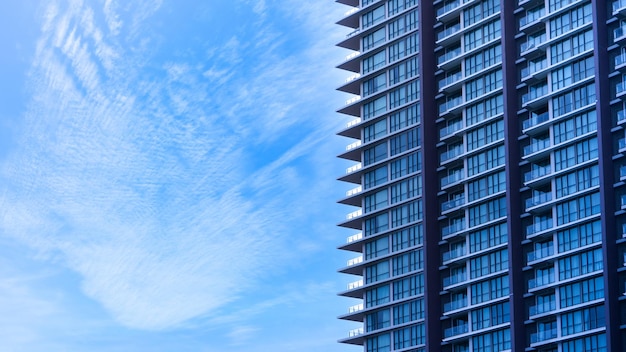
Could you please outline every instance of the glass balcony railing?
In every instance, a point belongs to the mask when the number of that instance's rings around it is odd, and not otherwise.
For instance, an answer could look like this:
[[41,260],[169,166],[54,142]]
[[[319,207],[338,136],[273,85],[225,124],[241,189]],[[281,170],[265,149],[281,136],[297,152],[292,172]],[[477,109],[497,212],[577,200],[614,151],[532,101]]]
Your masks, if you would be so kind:
[[535,114],[528,119],[523,122],[523,129],[527,129],[533,127],[549,120],[549,112],[544,112],[544,113],[537,115]]
[[558,334],[557,335],[557,330],[556,328],[548,330],[540,331],[536,333],[532,333],[531,336],[531,343],[535,343],[552,339],[557,338]]
[[443,212],[456,208],[465,204],[465,199],[464,194],[460,196],[455,198],[451,200],[444,202],[441,207],[442,211]]
[[626,110],[621,110],[617,112],[617,122],[621,122],[626,121]]
[[362,215],[363,215],[363,213],[362,209],[359,209],[359,210],[352,212],[346,215],[346,219],[349,220],[359,217]]
[[460,181],[464,179],[465,178],[464,171],[463,169],[456,171],[441,179],[441,186],[444,187],[450,184],[452,184]]
[[524,181],[527,182],[534,180],[547,175],[551,173],[551,169],[550,165],[545,165],[547,166],[537,167],[533,168],[532,170],[524,174]]
[[554,249],[553,245],[548,247],[539,249],[534,251],[527,254],[527,261],[530,262],[538,260],[549,257],[553,255],[554,255]]
[[616,86],[616,94],[620,94],[623,93],[626,89],[626,83],[624,82],[619,82]]
[[364,310],[364,304],[362,303],[355,305],[348,308],[348,313],[350,314],[358,312]]
[[438,64],[440,65],[457,57],[461,55],[462,51],[460,47],[459,47],[452,50],[448,51],[443,55],[438,57]]
[[530,91],[522,96],[522,104],[525,104],[529,102],[540,98],[548,94],[548,85],[546,84],[536,88],[532,88]]
[[438,41],[450,36],[460,31],[461,29],[460,23],[455,25],[447,28],[441,32],[437,33],[437,39]]
[[612,11],[615,12],[617,12],[626,9],[626,0],[616,0],[618,1],[613,1],[612,6]]
[[544,219],[527,226],[526,231],[526,235],[531,235],[549,229],[553,227],[553,220],[551,219]]
[[441,16],[446,13],[452,11],[457,8],[461,5],[461,1],[459,0],[453,0],[455,1],[450,1],[446,3],[442,8],[437,9],[436,14],[437,17]]
[[463,126],[462,122],[457,122],[452,124],[451,124],[446,127],[441,129],[440,132],[440,138],[443,138],[453,134],[454,133],[462,129],[464,127]]
[[356,281],[348,284],[347,287],[348,290],[352,290],[363,286],[364,284],[364,283],[363,279]]
[[550,300],[550,301],[532,306],[529,307],[529,315],[532,316],[534,315],[546,313],[556,310],[556,300]]
[[530,38],[525,42],[521,44],[520,51],[522,54],[527,52],[538,47],[546,41],[546,36],[544,32],[543,34],[537,37],[532,37]]
[[463,78],[463,74],[461,72],[457,72],[457,73],[450,75],[443,79],[439,81],[438,86],[439,84],[439,89],[442,89],[444,87],[454,84],[454,83],[459,81]]
[[552,200],[552,194],[548,192],[544,193],[542,193],[533,195],[532,197],[526,200],[526,208],[530,208],[539,205],[546,203]]
[[626,139],[623,138],[618,140],[618,146],[619,150],[625,149],[626,147]]
[[620,65],[626,64],[626,53],[623,53],[615,57],[615,67],[622,66]]
[[442,230],[442,236],[445,237],[462,231],[465,230],[465,222],[463,218],[463,221],[458,222],[445,227]]
[[441,154],[440,160],[442,163],[446,161],[450,160],[463,154],[464,150],[463,146],[457,146]]
[[439,106],[439,113],[441,114],[453,109],[463,103],[463,98],[460,96],[453,98],[444,103]]
[[349,331],[349,337],[355,337],[364,334],[364,330],[361,326],[361,328],[354,329]]
[[363,234],[362,233],[358,233],[354,235],[348,237],[346,242],[348,243],[352,243],[361,240],[363,238]]
[[443,253],[443,262],[455,259],[463,256],[467,254],[467,251],[464,245],[461,247],[451,250]]
[[467,307],[468,303],[467,297],[464,298],[446,303],[444,303],[444,312],[448,312],[466,307]]
[[614,30],[614,41],[617,41],[621,39],[625,36],[626,30],[626,25],[622,25]]
[[529,77],[535,73],[547,67],[547,59],[543,59],[543,60],[537,62],[533,62],[529,63],[529,65],[521,70],[521,75],[522,79]]
[[[626,178],[626,166],[621,166],[620,169],[619,174],[620,172],[620,178]],[[626,224],[625,225],[626,227]]]
[[346,197],[350,197],[357,194],[361,193],[363,190],[362,186],[358,186],[346,192]]
[[620,198],[620,205],[623,209],[624,208],[626,207],[626,195],[622,195]]
[[543,275],[538,277],[534,279],[529,280],[528,283],[529,289],[531,289],[541,287],[549,284],[554,283],[555,279],[553,274],[551,275]]
[[359,170],[362,168],[362,163],[358,163],[346,169],[346,174],[350,174]]
[[539,19],[545,15],[545,10],[546,9],[542,8],[531,12],[528,12],[526,16],[521,18],[519,22],[519,26],[522,27],[533,23],[538,22]]
[[359,256],[359,257],[354,258],[347,261],[347,266],[353,266],[362,263],[364,259],[363,256]]
[[444,338],[448,338],[454,336],[463,334],[469,332],[469,324],[461,324],[444,330]]
[[526,156],[538,152],[547,148],[550,147],[550,141],[549,139],[545,139],[543,140],[538,140],[534,142],[529,145],[524,147],[523,151],[523,155]]
[[443,286],[446,287],[457,284],[461,283],[467,280],[467,275],[464,271],[463,273],[452,275],[453,276],[444,277],[443,282]]

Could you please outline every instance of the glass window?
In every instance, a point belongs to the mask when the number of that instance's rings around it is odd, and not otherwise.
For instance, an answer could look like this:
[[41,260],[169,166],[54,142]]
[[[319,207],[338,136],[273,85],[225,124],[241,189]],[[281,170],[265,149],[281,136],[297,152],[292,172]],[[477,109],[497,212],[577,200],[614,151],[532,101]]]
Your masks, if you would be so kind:
[[495,225],[478,231],[472,232],[468,234],[470,245],[470,253],[472,253],[492,247],[507,242],[508,238],[508,232],[506,222],[501,224]]
[[397,183],[391,186],[391,204],[394,204],[404,200],[412,198],[418,196],[422,194],[422,178],[418,175],[407,179]]
[[[561,315],[561,336],[565,336],[581,332],[598,328],[605,326],[605,319],[604,306],[602,305],[597,307],[587,308],[567,313]],[[584,349],[579,351],[585,351]]]
[[383,309],[366,315],[366,325],[365,323],[366,331],[368,332],[389,327],[391,319],[389,309]]
[[503,113],[503,97],[501,94],[484,100],[475,104],[469,106],[466,110],[466,124],[468,127]]
[[423,234],[422,224],[417,224],[401,230],[393,232],[391,235],[392,243],[392,251],[394,252],[402,250],[411,247],[422,244]]
[[365,243],[365,249],[364,254],[365,260],[372,259],[389,253],[389,238],[385,236],[370,242]]
[[365,283],[368,284],[386,279],[390,277],[389,262],[387,260],[371,265],[370,265],[365,268]]
[[603,257],[601,248],[581,253],[580,253],[564,258],[558,260],[559,274],[559,279],[564,280],[601,270],[603,269]]
[[386,135],[387,131],[387,119],[383,119],[379,121],[364,128],[364,136],[363,141],[368,142],[377,139]]
[[414,104],[393,113],[389,116],[390,124],[390,132],[394,132],[400,129],[416,124],[420,123],[420,103],[414,103]]
[[477,304],[499,298],[509,295],[509,280],[508,276],[501,276],[496,278],[480,282],[480,283],[473,284],[470,286],[471,294],[471,298],[472,304]]
[[508,250],[504,249],[499,251],[487,254],[470,260],[470,278],[472,279],[491,274],[500,271],[508,269]]

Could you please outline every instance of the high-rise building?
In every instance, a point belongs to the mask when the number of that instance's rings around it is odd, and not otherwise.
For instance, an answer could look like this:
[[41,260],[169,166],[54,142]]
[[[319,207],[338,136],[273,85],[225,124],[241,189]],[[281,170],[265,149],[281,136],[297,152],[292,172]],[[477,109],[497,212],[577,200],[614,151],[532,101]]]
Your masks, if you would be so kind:
[[354,140],[339,157],[357,162],[339,179],[355,185],[339,203],[357,207],[340,226],[354,230],[340,249],[360,253],[339,271],[356,277],[340,295],[359,299],[341,318],[363,324],[339,342],[361,345],[366,352],[400,351],[491,352],[509,351],[572,352],[626,351],[626,30],[626,0],[336,0],[352,9],[337,23],[352,30],[338,45],[352,52],[338,67],[353,73],[338,90],[355,95],[338,111],[354,118],[339,134]]

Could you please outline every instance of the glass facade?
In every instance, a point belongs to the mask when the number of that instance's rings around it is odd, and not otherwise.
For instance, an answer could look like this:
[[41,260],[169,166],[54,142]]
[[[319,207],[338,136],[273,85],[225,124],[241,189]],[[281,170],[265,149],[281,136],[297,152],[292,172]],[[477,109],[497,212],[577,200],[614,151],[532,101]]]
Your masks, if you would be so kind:
[[339,318],[363,324],[339,342],[363,346],[364,351],[613,351],[626,347],[626,134],[626,0],[605,1],[575,0],[335,0],[352,8],[338,24],[353,29],[338,45],[353,52],[337,67],[353,73],[338,90],[356,95],[337,111],[354,119],[338,134],[354,140],[339,157],[356,162],[338,179],[355,185],[339,203],[359,208],[338,225],[356,231],[340,249],[361,253],[339,271],[359,277],[340,295],[364,300]]

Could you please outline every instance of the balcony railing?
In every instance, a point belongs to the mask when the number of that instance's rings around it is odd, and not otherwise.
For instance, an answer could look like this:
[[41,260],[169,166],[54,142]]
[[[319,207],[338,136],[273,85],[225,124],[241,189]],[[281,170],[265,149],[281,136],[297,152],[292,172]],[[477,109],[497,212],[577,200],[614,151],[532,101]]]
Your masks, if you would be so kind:
[[447,28],[443,31],[438,33],[437,35],[437,39],[438,41],[450,36],[460,31],[461,29],[460,23],[455,25]]
[[441,16],[446,13],[452,11],[457,8],[461,5],[461,1],[459,0],[454,0],[456,1],[451,1],[446,3],[442,8],[437,9],[436,14],[437,17]]
[[536,142],[532,143],[529,145],[524,147],[524,156],[527,156],[550,147],[550,140],[548,139],[544,139],[542,140],[537,140]]
[[347,287],[348,290],[352,290],[363,286],[364,284],[364,283],[363,279],[356,281],[348,284]]
[[359,210],[349,213],[346,215],[346,219],[349,220],[359,217],[362,215],[363,215],[363,213],[362,209],[359,209]]
[[363,237],[363,236],[362,232],[354,235],[350,236],[347,238],[347,242],[348,244],[351,243],[361,240]]
[[443,79],[439,81],[438,88],[441,89],[444,87],[454,84],[454,83],[459,81],[463,78],[463,74],[461,72],[457,72],[451,75],[450,75]]
[[622,25],[614,30],[614,41],[617,41],[621,39],[625,36],[626,30],[626,25]]
[[536,179],[547,175],[551,173],[551,169],[550,165],[545,165],[547,166],[537,167],[526,173],[525,173],[524,177],[524,181],[527,182],[531,181]]
[[530,208],[538,205],[546,203],[552,200],[552,194],[547,192],[543,193],[537,194],[526,200],[526,208]]
[[620,178],[626,178],[626,166],[621,166],[620,168],[619,175],[620,173]]
[[624,82],[619,82],[616,86],[616,94],[620,94],[623,93],[626,89],[626,83]]
[[442,236],[445,237],[462,231],[465,230],[465,223],[464,218],[462,222],[452,224],[443,228],[442,229]]
[[535,343],[552,339],[556,338],[558,336],[556,327],[555,329],[546,330],[531,334],[531,343]]
[[469,332],[469,324],[463,324],[461,325],[455,326],[444,330],[444,338],[448,338],[454,336],[462,334]]
[[619,110],[617,113],[617,122],[620,123],[624,121],[626,121],[626,110]]
[[364,307],[363,303],[361,303],[356,305],[355,305],[348,308],[348,313],[350,314],[358,312],[364,310]]
[[530,262],[538,260],[554,255],[554,249],[553,245],[548,247],[539,249],[534,251],[527,254],[527,261]]
[[361,328],[354,329],[349,331],[349,337],[355,337],[364,334],[364,330],[362,326]]
[[522,54],[527,52],[537,47],[538,47],[545,42],[546,38],[546,37],[545,33],[537,37],[531,38],[530,38],[524,43],[521,44],[520,51]]
[[446,277],[444,277],[443,282],[443,286],[446,287],[453,285],[458,284],[467,280],[467,274],[464,272],[462,273]]
[[466,250],[465,246],[462,246],[449,251],[443,253],[443,260],[444,262],[458,258],[463,256],[467,254],[467,250]]
[[519,26],[522,27],[532,23],[536,22],[542,17],[545,15],[545,10],[546,9],[542,8],[531,12],[528,12],[526,16],[521,18],[519,22]]
[[347,123],[346,126],[348,128],[356,125],[360,123],[361,123],[362,119],[361,118],[358,118],[354,119]]
[[460,196],[450,200],[443,203],[442,204],[441,209],[442,207],[442,212],[461,206],[465,203],[465,199],[464,195]]
[[534,279],[529,280],[528,285],[530,290],[531,289],[536,288],[550,284],[555,282],[555,278],[553,274],[551,275],[543,275],[538,277]]
[[447,52],[443,55],[438,57],[438,64],[440,65],[457,57],[461,55],[463,50],[459,47],[455,49]]
[[464,153],[464,149],[463,146],[457,146],[441,154],[440,160],[442,163],[446,161],[454,158],[459,156]]
[[622,11],[620,10],[626,9],[626,0],[617,0],[612,3],[612,11],[615,12]]
[[463,308],[467,306],[468,302],[467,297],[465,297],[465,298],[449,302],[444,304],[444,312],[447,312]]
[[359,170],[362,168],[362,163],[358,163],[346,169],[346,174],[350,174]]
[[529,102],[540,98],[548,94],[548,85],[546,84],[536,88],[531,88],[531,90],[527,93],[522,96],[522,104],[525,104]]
[[526,231],[526,235],[530,235],[549,229],[553,227],[553,220],[551,219],[546,219],[539,221],[527,226]]
[[443,138],[453,134],[454,133],[462,129],[463,127],[463,123],[461,122],[457,122],[452,124],[451,124],[446,127],[441,129],[440,132],[440,138]]
[[349,197],[350,197],[357,194],[362,192],[363,189],[362,186],[358,186],[346,192],[346,196]]
[[556,300],[550,300],[550,301],[540,304],[532,306],[529,307],[529,316],[533,316],[539,314],[547,313],[556,310]]
[[359,256],[359,257],[354,258],[347,261],[347,266],[353,266],[362,263],[364,259],[363,256]]
[[453,109],[463,103],[463,97],[459,96],[452,99],[451,99],[444,103],[439,106],[439,113],[441,114]]
[[621,152],[621,150],[626,148],[626,139],[624,138],[622,138],[618,140],[618,148]]
[[534,115],[532,116],[528,119],[523,122],[523,129],[527,129],[533,127],[549,120],[549,112],[545,112],[543,113],[538,115]]
[[462,180],[465,178],[464,171],[462,168],[461,170],[453,172],[453,173],[446,176],[441,179],[441,186],[444,187],[448,185]]
[[547,59],[544,59],[538,62],[533,62],[529,63],[528,67],[522,69],[521,71],[521,75],[522,79],[526,78],[539,71],[547,67]]
[[346,146],[346,151],[349,151],[353,149],[357,148],[362,145],[362,141],[359,140]]

